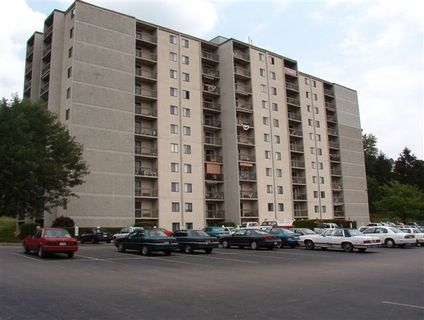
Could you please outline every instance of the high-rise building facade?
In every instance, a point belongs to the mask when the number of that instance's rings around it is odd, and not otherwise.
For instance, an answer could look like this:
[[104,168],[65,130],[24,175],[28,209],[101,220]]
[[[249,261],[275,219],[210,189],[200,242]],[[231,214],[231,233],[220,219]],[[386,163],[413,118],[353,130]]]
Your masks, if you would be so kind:
[[[84,147],[84,156],[91,169],[85,183],[75,190],[79,197],[58,208],[56,214],[71,216],[79,226],[126,226],[138,221],[148,221],[167,228],[197,228],[226,221],[238,224],[247,221],[310,219],[343,219],[366,223],[369,219],[364,160],[357,93],[353,90],[298,71],[297,61],[241,41],[219,37],[208,41],[77,0],[66,12],[54,10],[45,21],[43,33],[37,32],[28,40],[23,98],[34,100],[42,99]],[[46,225],[55,217],[45,216]]]

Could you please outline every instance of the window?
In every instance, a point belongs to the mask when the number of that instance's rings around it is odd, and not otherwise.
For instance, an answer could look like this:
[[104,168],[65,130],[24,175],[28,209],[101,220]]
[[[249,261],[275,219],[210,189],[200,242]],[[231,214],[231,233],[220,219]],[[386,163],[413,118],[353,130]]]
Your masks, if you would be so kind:
[[267,185],[266,188],[268,194],[272,194],[273,192],[273,190],[272,185]]
[[323,149],[319,148],[318,147],[317,152],[318,155],[322,155],[322,150]]
[[319,206],[317,205],[315,206],[314,207],[314,211],[315,213],[319,213]]
[[190,92],[187,90],[182,90],[182,98],[185,99],[190,99]]
[[180,206],[179,202],[172,202],[171,207],[171,211],[174,212],[179,212],[180,210]]
[[264,141],[266,142],[270,142],[271,138],[270,140],[270,134],[266,133],[264,133]]
[[326,213],[326,207],[324,204],[322,207],[322,213]]
[[281,152],[275,152],[275,160],[281,160],[282,159]]
[[259,53],[259,61],[265,61],[265,57],[264,53]]
[[178,107],[173,105],[170,105],[170,114],[174,115],[178,115]]
[[310,99],[310,92],[306,92],[306,98]]
[[191,128],[187,126],[184,126],[183,129],[183,134],[186,136],[190,136],[191,134]]
[[171,149],[171,153],[178,153],[178,144],[176,143],[171,143],[170,145]]
[[316,134],[316,139],[317,141],[321,141],[321,134]]
[[65,120],[68,120],[70,117],[70,109],[68,108],[65,113]]
[[317,192],[319,191],[314,191],[314,198],[318,198],[319,193]]
[[282,177],[282,169],[276,169],[276,176],[278,177]]
[[72,48],[69,48],[68,52],[68,56],[70,59],[73,55],[73,47],[71,47]]
[[277,186],[277,193],[279,194],[283,194],[283,186]]
[[171,191],[174,192],[179,192],[179,183],[177,182],[171,182]]
[[69,67],[67,70],[67,76],[69,79],[72,75],[72,67]]
[[184,164],[184,173],[192,173],[192,168],[191,164]]
[[313,120],[312,119],[308,119],[308,124],[309,126],[313,126]]
[[270,159],[271,157],[271,151],[267,150],[265,150],[265,159]]
[[313,80],[313,87],[316,87],[316,82],[317,81]]
[[189,57],[184,55],[182,57],[182,64],[189,65]]
[[172,44],[176,44],[178,43],[177,36],[173,35],[170,35],[169,38],[169,42]]
[[183,146],[184,148],[184,154],[191,154],[191,145],[185,145]]
[[190,117],[190,109],[188,108],[183,108],[183,117],[191,118]]
[[279,120],[277,119],[273,119],[273,126],[275,127],[279,127]]
[[325,191],[321,191],[321,198],[325,198]]
[[272,80],[276,80],[276,73],[272,71],[270,72],[270,76]]
[[267,117],[263,117],[263,124],[269,126],[269,118]]
[[280,144],[280,142],[281,140],[279,135],[275,135],[274,137],[274,141],[276,144]]
[[192,193],[192,184],[190,183],[184,183],[184,192],[187,193]]
[[189,82],[190,80],[189,73],[183,72],[182,73],[182,80],[186,82]]
[[272,103],[272,110],[274,111],[278,111],[278,103]]
[[171,162],[171,172],[177,173],[178,171],[179,173],[179,164],[174,162]]
[[273,95],[277,95],[277,88],[275,87],[271,87],[271,94]]
[[66,98],[69,99],[71,98],[71,88],[67,88],[66,93]]
[[73,38],[74,28],[71,28],[69,32],[69,38],[72,39]]
[[275,64],[275,60],[274,57],[270,56],[269,57],[269,63],[273,65]]
[[262,84],[260,86],[260,90],[262,93],[266,93],[266,85]]
[[169,57],[170,61],[174,61],[175,63],[177,60],[177,54],[174,52],[170,52]]
[[314,101],[315,101],[319,100],[317,98],[317,94],[314,93],[313,95],[314,99]]
[[170,90],[170,96],[176,97],[178,96],[178,92],[177,88],[171,87]]
[[316,169],[317,168],[316,163],[315,161],[312,161],[312,169]]
[[259,72],[260,70],[260,76],[265,77],[265,72],[266,74],[265,69],[261,68],[260,68]]
[[184,205],[184,211],[187,212],[192,212],[193,210],[193,208],[192,203],[188,202],[187,201]]
[[186,39],[182,39],[181,42],[182,47],[189,48],[189,40]]
[[177,70],[171,69],[170,72],[170,78],[177,79]]
[[320,121],[316,120],[315,121],[315,125],[318,129],[320,126]]
[[283,210],[284,212],[284,204],[282,203],[278,203],[278,211],[282,212]]
[[313,133],[309,133],[309,136],[310,140],[314,140],[314,134]]
[[323,163],[321,162],[317,163],[319,164],[319,169],[322,170],[323,170]]
[[264,109],[268,109],[268,101],[262,100],[262,108]]
[[319,110],[318,107],[314,107],[314,110],[315,114],[319,114]]
[[272,169],[270,168],[266,168],[266,176],[267,176],[271,177],[272,175]]
[[274,204],[273,203],[269,203],[267,204],[268,212],[270,212],[274,211]]
[[170,133],[174,134],[178,134],[178,125],[174,124],[170,124]]
[[305,78],[305,84],[308,85],[309,85],[309,78]]
[[173,222],[172,225],[172,231],[174,232],[180,230],[180,223],[176,222]]

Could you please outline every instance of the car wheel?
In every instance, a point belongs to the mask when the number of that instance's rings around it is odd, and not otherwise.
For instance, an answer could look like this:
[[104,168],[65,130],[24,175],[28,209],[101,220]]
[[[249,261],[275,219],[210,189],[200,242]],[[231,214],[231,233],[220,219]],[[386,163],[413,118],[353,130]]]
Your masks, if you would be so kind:
[[395,245],[395,243],[393,239],[386,239],[385,242],[385,246],[389,248],[393,248]]
[[358,251],[362,253],[364,253],[366,250],[366,248],[359,248]]
[[25,242],[23,246],[24,248],[24,252],[25,254],[29,254],[31,251]]
[[204,249],[204,250],[207,254],[211,254],[213,250],[212,248],[207,248],[209,249]]
[[226,240],[225,239],[222,243],[222,247],[225,248],[229,248],[230,246],[228,241]]
[[186,245],[184,248],[184,252],[188,254],[192,254],[193,252],[193,250],[191,246],[190,245]]
[[117,248],[118,246],[118,252],[125,252],[125,248],[124,244],[120,243],[122,244],[118,244]]
[[342,246],[343,250],[346,252],[352,252],[353,250],[353,245],[351,243],[345,242],[347,243],[343,243]]
[[165,251],[164,252],[165,256],[170,256],[171,255],[171,251],[169,250]]
[[250,246],[252,250],[257,250],[258,248],[257,242],[253,241],[254,242],[251,242]]
[[143,246],[141,249],[141,251],[142,255],[147,256],[151,255],[150,254],[150,251],[148,247],[147,246]]
[[74,254],[74,252],[68,252],[67,255],[68,258],[73,258]]
[[314,249],[314,245],[313,241],[309,240],[308,240],[303,244],[305,244],[305,248],[308,250],[312,250]]
[[46,253],[44,249],[40,246],[38,249],[38,255],[41,259],[42,258],[46,257]]

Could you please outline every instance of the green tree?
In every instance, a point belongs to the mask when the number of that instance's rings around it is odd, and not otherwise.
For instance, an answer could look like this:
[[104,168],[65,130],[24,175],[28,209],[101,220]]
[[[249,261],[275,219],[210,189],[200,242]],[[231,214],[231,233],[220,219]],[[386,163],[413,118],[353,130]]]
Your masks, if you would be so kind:
[[394,163],[393,177],[398,181],[403,184],[415,185],[422,191],[424,191],[424,161],[418,159],[409,149],[405,147],[399,157]]
[[409,221],[424,220],[424,193],[419,190],[417,186],[402,184],[397,181],[393,181],[380,187],[382,196],[380,200],[376,202],[376,206],[379,213],[385,214],[393,219],[401,219],[401,221],[405,223]]
[[65,126],[60,123],[55,115],[47,110],[41,103],[33,103],[26,100],[21,101],[16,96],[10,103],[3,98],[0,107],[0,215],[11,216],[22,215],[34,217],[38,217],[56,207],[62,205],[68,198],[76,195],[72,192],[72,188],[83,183],[83,178],[88,172],[88,167],[82,157],[83,148],[69,133]]

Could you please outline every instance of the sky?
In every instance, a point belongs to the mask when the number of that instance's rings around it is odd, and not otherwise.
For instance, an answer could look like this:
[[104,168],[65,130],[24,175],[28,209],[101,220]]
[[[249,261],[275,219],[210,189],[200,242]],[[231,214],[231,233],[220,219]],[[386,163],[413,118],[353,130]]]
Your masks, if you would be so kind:
[[[133,16],[139,19],[189,34],[208,41],[218,35],[252,43],[257,46],[297,61],[299,70],[331,82],[356,90],[358,94],[362,129],[364,133],[373,134],[377,137],[377,148],[390,158],[397,159],[404,148],[408,147],[419,159],[424,159],[424,51],[424,1],[418,0],[223,0],[87,0],[87,2]],[[0,2],[0,92],[0,96],[9,99],[15,94],[22,98],[26,42],[35,31],[42,31],[44,20],[54,9],[65,10],[74,2],[70,0],[15,0]]]

